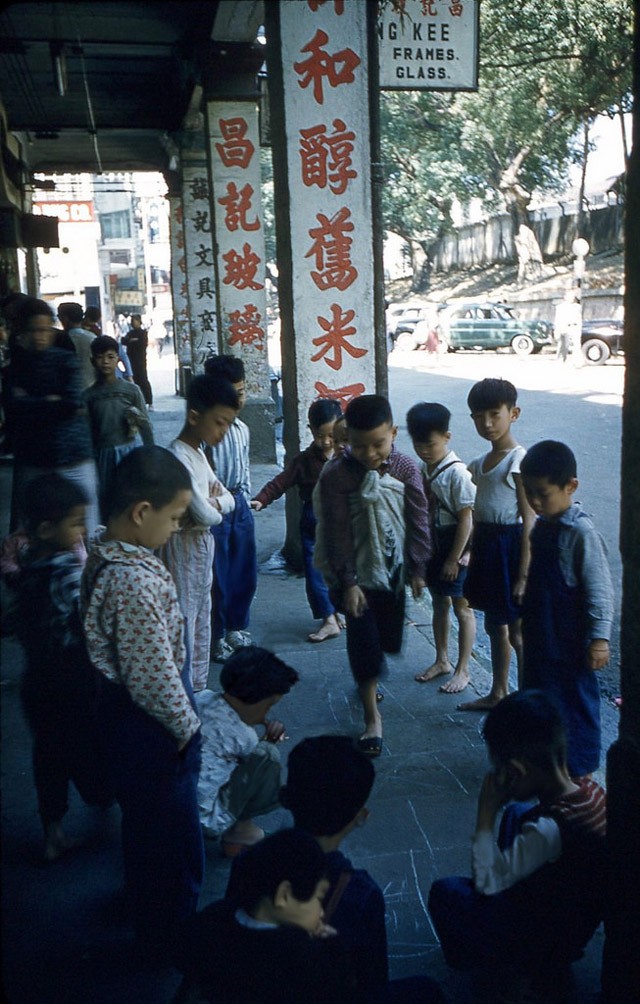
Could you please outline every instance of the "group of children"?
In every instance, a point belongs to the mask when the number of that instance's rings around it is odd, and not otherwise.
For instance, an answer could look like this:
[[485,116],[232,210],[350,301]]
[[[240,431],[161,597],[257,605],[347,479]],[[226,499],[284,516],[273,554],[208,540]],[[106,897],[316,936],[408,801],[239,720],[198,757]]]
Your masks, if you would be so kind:
[[[60,827],[69,779],[87,800],[107,805],[115,796],[121,808],[125,878],[138,940],[149,952],[164,954],[182,942],[181,926],[195,911],[203,874],[203,834],[219,836],[230,857],[244,850],[234,902],[200,914],[180,956],[186,972],[202,983],[227,988],[208,1000],[253,1000],[249,973],[245,995],[230,996],[228,959],[240,959],[279,939],[258,936],[283,926],[325,938],[320,902],[331,886],[328,859],[298,834],[266,838],[253,819],[283,803],[292,809],[293,753],[285,798],[279,792],[281,723],[267,719],[268,710],[298,681],[298,673],[272,654],[247,643],[248,602],[233,602],[234,528],[230,520],[241,496],[248,513],[248,480],[231,455],[214,459],[217,470],[225,462],[226,488],[213,472],[201,444],[219,449],[238,421],[240,381],[209,374],[191,381],[184,427],[168,451],[151,445],[129,450],[111,472],[103,499],[106,529],[91,548],[80,586],[83,498],[51,485],[50,512],[36,511],[31,492],[25,500],[31,545],[22,581],[48,597],[47,614],[32,605],[22,633],[27,655],[25,706],[34,735],[34,769],[49,859],[61,854],[67,841]],[[386,655],[401,650],[407,585],[417,598],[427,586],[433,598],[436,663],[415,678],[422,682],[450,675],[441,689],[457,694],[468,684],[475,609],[483,609],[491,646],[493,685],[488,696],[459,707],[489,711],[484,733],[494,765],[480,794],[472,890],[434,886],[431,913],[451,965],[461,965],[462,948],[484,902],[539,876],[551,897],[558,874],[569,885],[577,863],[601,853],[603,792],[588,777],[600,762],[597,670],[607,662],[613,590],[601,538],[573,498],[577,483],[575,459],[567,446],[546,440],[527,452],[513,439],[512,426],[519,416],[515,388],[505,380],[483,380],[468,395],[472,419],[491,450],[466,468],[449,448],[448,410],[440,405],[416,405],[406,419],[422,468],[395,448],[396,429],[387,399],[371,394],[350,401],[343,423],[334,402],[316,402],[309,414],[314,443],[254,498],[257,511],[295,483],[303,501],[301,528],[309,603],[322,624],[309,638],[317,643],[337,635],[345,618],[348,659],[363,707],[364,729],[355,746],[357,757],[377,757],[383,749],[378,683],[386,670]],[[66,690],[66,656],[59,660],[60,725],[51,730],[39,691],[43,658],[28,636],[43,615],[59,627],[59,649],[77,648],[87,686]],[[227,643],[219,693],[208,690],[213,542],[210,528],[227,522],[217,641]],[[94,765],[93,786],[77,775],[73,750],[53,786],[43,750],[63,745],[67,722],[82,715],[90,727],[79,756]],[[511,799],[531,803],[513,824],[510,838],[518,864],[493,844],[496,813]],[[281,968],[334,965],[316,957],[285,939],[274,956]],[[301,820],[326,852],[338,851],[332,838],[360,820],[367,795],[333,835]],[[355,1000],[359,977],[341,961],[335,999]],[[452,603],[459,625],[459,658],[452,668],[447,651],[449,609]],[[213,960],[191,949],[213,932],[230,949]],[[113,347],[101,339],[97,368],[109,388]],[[507,697],[510,650],[518,655],[520,693]],[[514,895],[507,913],[497,905],[496,923],[514,923],[523,901]],[[526,854],[531,829],[544,832],[544,850]],[[417,999],[385,984],[380,1000]],[[346,425],[347,449],[335,449],[335,424]],[[321,791],[341,788],[342,768],[338,766]],[[575,957],[579,939],[557,955],[562,963]],[[601,900],[594,898],[591,920],[601,916]],[[449,928],[459,910],[458,943]],[[304,882],[294,879],[299,854]],[[249,446],[239,426],[239,451]]]

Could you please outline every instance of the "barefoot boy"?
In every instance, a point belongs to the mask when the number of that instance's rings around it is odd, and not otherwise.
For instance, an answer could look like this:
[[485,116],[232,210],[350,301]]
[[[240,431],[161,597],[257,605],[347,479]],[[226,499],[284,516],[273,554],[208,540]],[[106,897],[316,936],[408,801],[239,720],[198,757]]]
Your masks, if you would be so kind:
[[448,651],[450,608],[452,604],[459,627],[458,641],[459,645],[458,658],[452,678],[440,686],[440,691],[455,694],[465,689],[469,682],[468,664],[475,636],[475,617],[463,595],[463,586],[467,573],[469,540],[471,533],[475,488],[465,465],[449,447],[451,435],[449,429],[450,411],[442,405],[435,403],[420,403],[411,408],[407,415],[407,427],[417,454],[423,462],[423,472],[434,534],[434,554],[427,567],[427,582],[433,605],[433,628],[437,659],[434,664],[415,676],[416,682],[425,683],[452,672]]
[[366,395],[352,400],[346,410],[349,450],[326,467],[318,483],[318,565],[336,598],[336,605],[346,613],[348,658],[363,707],[365,728],[359,740],[360,750],[374,757],[382,752],[382,722],[376,699],[378,680],[386,667],[385,654],[400,652],[404,622],[405,582],[410,583],[414,597],[418,597],[425,585],[426,565],[431,553],[428,507],[420,472],[414,462],[393,447],[397,432],[388,400],[380,395]]

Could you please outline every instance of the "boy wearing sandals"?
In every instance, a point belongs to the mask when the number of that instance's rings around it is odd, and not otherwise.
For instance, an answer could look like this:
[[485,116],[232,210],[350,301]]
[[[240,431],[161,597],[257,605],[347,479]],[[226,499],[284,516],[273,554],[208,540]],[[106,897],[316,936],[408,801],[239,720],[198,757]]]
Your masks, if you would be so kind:
[[316,491],[316,511],[318,519],[316,562],[332,590],[339,608],[346,613],[347,653],[364,711],[364,731],[359,740],[359,749],[372,757],[382,753],[382,722],[376,697],[378,680],[386,668],[385,653],[394,654],[400,652],[404,622],[405,583],[410,584],[414,597],[420,596],[425,585],[426,565],[432,551],[427,504],[419,469],[411,459],[395,449],[396,430],[388,400],[380,395],[365,395],[350,401],[346,411],[349,447],[344,454],[325,467]]
[[[252,645],[239,648],[226,660],[220,674],[221,691],[201,690],[195,697],[198,714],[202,723],[202,763],[198,787],[200,817],[205,836],[212,838],[220,836],[224,855],[232,858],[242,849],[258,842],[265,836],[252,817],[269,813],[279,806],[280,774],[280,755],[276,745],[284,738],[285,730],[283,723],[266,718],[269,711],[299,679],[297,672],[268,650]],[[265,731],[260,741],[255,728],[263,724]]]

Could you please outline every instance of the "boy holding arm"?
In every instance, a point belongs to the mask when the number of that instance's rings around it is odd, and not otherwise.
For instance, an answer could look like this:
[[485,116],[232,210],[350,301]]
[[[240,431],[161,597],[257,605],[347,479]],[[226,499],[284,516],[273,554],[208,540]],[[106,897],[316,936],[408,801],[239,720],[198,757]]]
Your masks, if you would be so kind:
[[395,449],[396,430],[388,400],[380,395],[365,395],[351,401],[346,409],[349,449],[325,467],[317,487],[318,542],[315,560],[336,598],[336,606],[346,613],[348,658],[363,707],[365,727],[358,744],[362,752],[375,757],[382,752],[382,722],[376,698],[378,680],[386,667],[385,654],[400,652],[404,622],[405,582],[409,581],[414,597],[418,597],[425,585],[426,565],[431,553],[428,507],[419,470],[412,460]]

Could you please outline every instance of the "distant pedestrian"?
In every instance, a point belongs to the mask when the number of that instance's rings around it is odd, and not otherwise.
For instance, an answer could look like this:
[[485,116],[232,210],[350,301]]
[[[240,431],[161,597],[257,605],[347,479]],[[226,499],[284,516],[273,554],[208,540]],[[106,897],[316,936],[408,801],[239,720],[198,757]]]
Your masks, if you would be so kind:
[[122,339],[122,343],[126,348],[133,374],[133,380],[141,390],[147,406],[151,409],[153,405],[153,394],[147,371],[148,332],[142,327],[142,319],[140,314],[131,314],[131,326],[128,332]]

